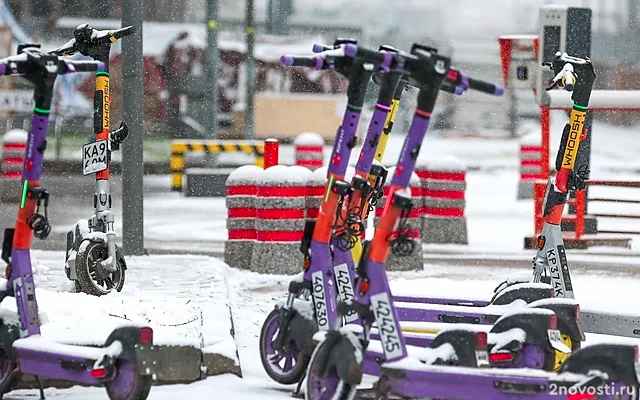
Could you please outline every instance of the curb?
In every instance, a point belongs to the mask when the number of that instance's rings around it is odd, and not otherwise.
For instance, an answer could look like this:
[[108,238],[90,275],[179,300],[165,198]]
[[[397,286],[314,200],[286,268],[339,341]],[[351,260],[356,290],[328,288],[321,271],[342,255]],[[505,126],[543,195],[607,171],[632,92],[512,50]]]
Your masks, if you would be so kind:
[[[74,174],[81,175],[81,160],[70,160],[66,159],[62,160],[58,160],[44,159],[44,168],[47,172],[47,174]],[[166,175],[170,173],[169,162],[153,161],[146,161],[144,164],[144,175]],[[110,168],[111,173],[118,174],[122,174],[122,165],[121,161],[111,161]]]

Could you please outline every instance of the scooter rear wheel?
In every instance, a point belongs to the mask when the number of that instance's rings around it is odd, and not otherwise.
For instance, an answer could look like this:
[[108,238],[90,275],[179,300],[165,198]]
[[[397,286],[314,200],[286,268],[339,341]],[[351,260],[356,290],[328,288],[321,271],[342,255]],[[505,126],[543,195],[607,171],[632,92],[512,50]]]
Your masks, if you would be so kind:
[[100,262],[108,258],[108,249],[106,244],[100,241],[88,241],[88,245],[81,244],[80,249],[77,254],[75,263],[76,267],[77,281],[82,291],[88,294],[96,296],[100,296],[108,294],[114,289],[119,292],[123,288],[125,277],[126,263],[119,250],[116,252],[117,262],[117,267],[116,271],[110,272],[99,266]]
[[303,376],[306,370],[308,363],[308,358],[301,354],[300,347],[294,342],[289,343],[288,352],[284,353],[274,348],[272,343],[278,332],[280,325],[281,314],[279,309],[274,309],[267,317],[262,327],[259,341],[261,362],[268,376],[275,381],[281,384],[293,384],[298,382]]
[[152,383],[152,375],[140,375],[135,365],[128,361],[124,360],[118,360],[116,377],[105,385],[108,396],[110,400],[144,400],[148,397]]
[[352,400],[356,397],[357,385],[352,385],[341,380],[335,366],[330,366],[327,376],[323,378],[320,374],[321,367],[320,362],[328,357],[324,353],[332,350],[327,341],[322,341],[315,349],[310,361],[307,372],[305,394],[305,400]]

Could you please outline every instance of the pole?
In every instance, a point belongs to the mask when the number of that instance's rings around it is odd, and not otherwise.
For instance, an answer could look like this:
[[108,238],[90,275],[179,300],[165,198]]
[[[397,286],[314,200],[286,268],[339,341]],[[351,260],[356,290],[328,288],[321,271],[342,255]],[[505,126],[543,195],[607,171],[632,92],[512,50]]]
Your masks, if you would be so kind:
[[255,80],[254,37],[255,30],[254,23],[254,4],[253,0],[247,0],[246,17],[246,43],[247,47],[246,54],[246,94],[243,129],[245,139],[254,139],[254,88]]
[[207,125],[210,135],[213,139],[217,139],[218,127],[217,117],[218,113],[218,66],[217,68],[219,54],[217,45],[218,25],[217,19],[218,15],[218,0],[207,0],[207,52],[206,56],[207,64],[207,73],[208,81],[211,85],[209,92],[210,97],[209,102],[211,111],[207,120]]
[[129,134],[127,140],[122,143],[122,179],[123,183],[122,200],[123,251],[128,255],[144,255],[143,224],[143,143],[143,81],[142,46],[143,0],[122,0],[122,26],[133,25],[136,30],[135,34],[122,40],[123,63],[122,68],[122,94],[123,118],[129,126]]

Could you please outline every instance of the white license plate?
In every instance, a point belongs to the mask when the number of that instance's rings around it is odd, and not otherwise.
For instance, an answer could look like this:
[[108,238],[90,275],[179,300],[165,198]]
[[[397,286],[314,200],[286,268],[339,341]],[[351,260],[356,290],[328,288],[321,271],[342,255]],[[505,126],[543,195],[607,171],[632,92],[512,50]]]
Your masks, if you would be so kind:
[[566,353],[570,353],[571,349],[562,341],[561,334],[559,330],[553,330],[549,329],[548,332],[548,337],[552,347],[559,351]]
[[475,351],[476,357],[476,359],[477,367],[489,366],[489,361],[488,352],[485,350],[477,350]]
[[82,153],[83,175],[87,175],[103,171],[108,168],[108,163],[107,159],[108,155],[108,140],[102,140],[91,143],[85,144],[82,149]]

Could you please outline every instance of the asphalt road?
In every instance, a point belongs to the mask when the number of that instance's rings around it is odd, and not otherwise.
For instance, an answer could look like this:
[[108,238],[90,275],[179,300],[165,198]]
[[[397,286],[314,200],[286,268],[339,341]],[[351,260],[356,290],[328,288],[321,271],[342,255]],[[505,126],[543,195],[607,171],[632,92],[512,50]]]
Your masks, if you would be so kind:
[[[66,232],[73,227],[79,219],[88,218],[93,211],[93,197],[95,180],[90,176],[63,174],[65,175],[43,176],[41,184],[50,194],[48,217],[53,230],[46,240],[33,239],[32,248],[46,250],[64,250],[66,246]],[[112,208],[117,222],[122,220],[121,212],[122,190],[122,180],[120,175],[113,175],[111,181],[111,190],[113,202]],[[18,203],[0,203],[0,228],[14,226]],[[169,187],[153,177],[144,180],[143,193],[146,195],[169,191]]]

